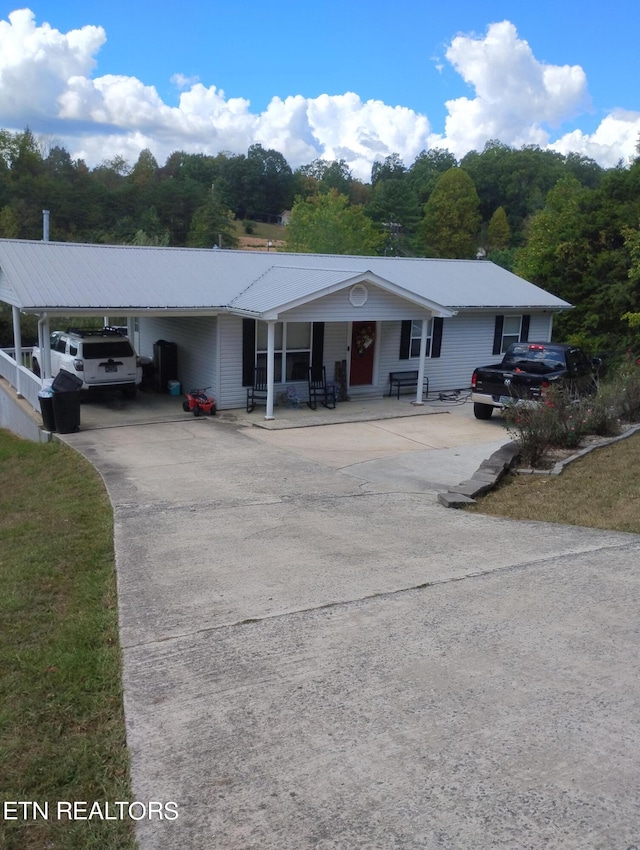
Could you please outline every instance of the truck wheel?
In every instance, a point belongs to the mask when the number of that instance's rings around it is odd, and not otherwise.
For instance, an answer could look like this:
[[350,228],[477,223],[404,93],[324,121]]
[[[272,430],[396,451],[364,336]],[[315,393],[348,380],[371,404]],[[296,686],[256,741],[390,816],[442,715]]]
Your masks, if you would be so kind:
[[42,376],[41,375],[40,367],[37,360],[33,358],[32,363],[32,372],[38,377]]
[[493,407],[490,405],[479,403],[474,403],[474,415],[476,419],[483,420],[487,420],[491,418],[493,411]]

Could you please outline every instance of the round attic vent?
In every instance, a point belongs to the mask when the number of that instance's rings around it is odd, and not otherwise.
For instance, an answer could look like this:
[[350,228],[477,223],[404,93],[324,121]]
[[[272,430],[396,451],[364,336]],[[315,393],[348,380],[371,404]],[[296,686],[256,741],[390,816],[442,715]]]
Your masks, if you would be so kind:
[[349,300],[352,306],[357,307],[362,307],[367,302],[368,296],[368,290],[364,284],[358,283],[351,288],[349,294]]

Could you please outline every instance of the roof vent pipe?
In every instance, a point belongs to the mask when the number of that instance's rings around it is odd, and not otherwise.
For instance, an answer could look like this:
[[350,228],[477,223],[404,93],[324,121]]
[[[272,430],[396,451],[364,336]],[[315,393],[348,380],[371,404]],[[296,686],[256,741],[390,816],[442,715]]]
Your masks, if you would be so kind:
[[43,241],[48,243],[49,239],[49,222],[50,210],[42,210],[43,218]]

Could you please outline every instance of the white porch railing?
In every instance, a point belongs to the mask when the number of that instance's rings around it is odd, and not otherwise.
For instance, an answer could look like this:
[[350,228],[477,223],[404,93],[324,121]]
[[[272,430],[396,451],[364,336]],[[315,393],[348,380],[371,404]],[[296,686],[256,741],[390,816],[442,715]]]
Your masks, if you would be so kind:
[[33,374],[30,369],[32,348],[25,348],[22,352],[22,364],[15,363],[15,348],[0,349],[0,373],[17,392],[30,402],[36,412],[40,412],[40,407],[38,395],[41,389],[41,379]]

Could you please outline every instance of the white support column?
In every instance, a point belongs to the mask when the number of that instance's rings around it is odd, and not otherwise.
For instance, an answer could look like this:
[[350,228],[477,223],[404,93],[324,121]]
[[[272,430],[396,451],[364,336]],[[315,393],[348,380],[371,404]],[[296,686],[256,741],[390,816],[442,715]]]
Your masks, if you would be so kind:
[[50,378],[51,374],[50,336],[49,329],[49,323],[47,313],[42,313],[38,321],[38,345],[40,350],[41,358],[40,369],[41,379]]
[[13,327],[15,358],[17,367],[16,374],[16,391],[19,398],[23,397],[21,391],[22,375],[19,367],[22,366],[22,346],[21,333],[20,312],[18,306],[12,306]]
[[425,365],[427,338],[429,319],[423,318],[422,322],[419,360],[418,379],[416,394],[416,400],[412,404],[420,406],[424,404],[423,399],[423,386],[425,370]]
[[265,420],[270,420],[274,419],[273,411],[274,405],[274,372],[275,336],[275,321],[267,321],[267,400],[266,405]]

